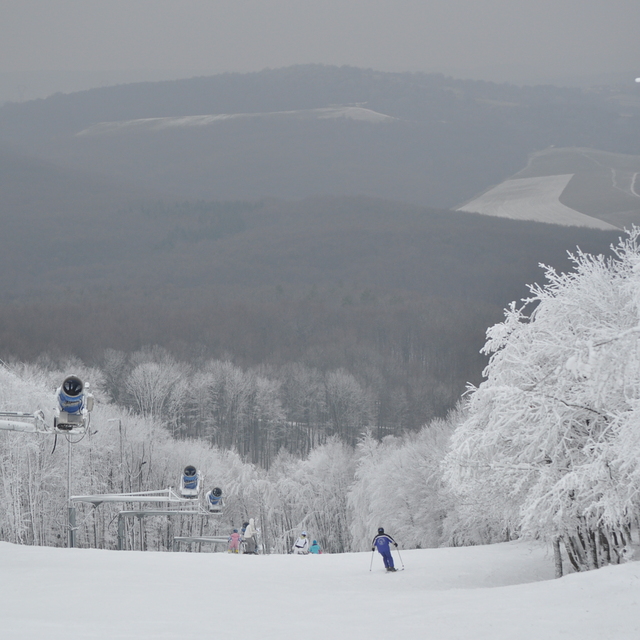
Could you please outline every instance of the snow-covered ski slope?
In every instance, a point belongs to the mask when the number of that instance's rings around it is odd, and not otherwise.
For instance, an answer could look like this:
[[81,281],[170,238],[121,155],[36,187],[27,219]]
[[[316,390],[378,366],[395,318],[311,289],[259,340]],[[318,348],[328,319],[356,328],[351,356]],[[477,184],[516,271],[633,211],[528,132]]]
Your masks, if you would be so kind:
[[574,174],[570,174],[510,179],[493,188],[457,209],[461,211],[477,212],[482,214],[521,220],[528,220],[570,226],[578,226],[614,230],[616,226],[579,212],[566,206],[560,202],[560,197]]
[[377,553],[370,573],[371,553],[311,556],[239,556],[220,553],[186,553],[128,552],[30,547],[0,543],[0,637],[15,640],[217,639],[252,638],[286,640],[392,640],[399,638],[439,640],[584,640],[631,639],[640,637],[640,563],[634,562],[552,580],[552,559],[543,548],[523,541],[489,546],[402,551],[406,571],[387,574]]
[[179,117],[160,117],[108,122],[101,122],[79,132],[76,136],[91,136],[124,132],[160,131],[179,128],[211,126],[220,122],[232,120],[255,119],[271,120],[276,119],[317,120],[340,119],[352,120],[377,124],[396,120],[396,118],[363,107],[351,106],[341,106],[302,110],[255,113],[221,114],[185,116]]

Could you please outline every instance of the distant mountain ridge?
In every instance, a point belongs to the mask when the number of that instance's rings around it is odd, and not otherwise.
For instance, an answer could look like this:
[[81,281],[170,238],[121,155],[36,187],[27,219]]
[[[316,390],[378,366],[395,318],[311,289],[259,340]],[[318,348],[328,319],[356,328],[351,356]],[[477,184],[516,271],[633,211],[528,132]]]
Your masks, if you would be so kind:
[[[503,219],[447,210],[506,180],[574,174],[557,200],[573,210],[578,204],[566,200],[582,171],[562,163],[543,171],[538,160],[527,175],[515,176],[535,153],[548,148],[605,149],[609,154],[640,154],[640,110],[604,94],[549,87],[522,88],[418,74],[388,74],[350,68],[307,66],[279,70],[107,88],[0,107],[0,344],[0,355],[34,359],[44,352],[97,358],[104,347],[133,351],[149,344],[162,344],[184,359],[228,358],[245,367],[299,362],[322,371],[342,368],[359,377],[364,387],[373,389],[394,422],[412,429],[455,405],[468,382],[479,383],[486,361],[480,353],[487,327],[503,318],[503,306],[527,294],[526,284],[540,279],[539,262],[567,270],[567,253],[578,245],[585,251],[605,254],[620,232]],[[628,215],[630,208],[616,205],[610,215]],[[622,200],[634,196],[613,188]]]
[[[227,74],[183,80],[109,87],[0,107],[0,137],[28,153],[71,168],[79,168],[184,198],[223,199],[295,198],[322,195],[382,197],[426,206],[453,207],[513,175],[525,164],[530,154],[548,147],[587,147],[617,153],[640,154],[640,112],[630,96],[553,87],[516,87],[511,85],[457,80],[436,74],[385,73],[348,67],[305,65],[247,74]],[[365,126],[373,120],[387,123],[382,129]],[[117,139],[93,134],[119,131]],[[142,130],[155,136],[140,137]]]

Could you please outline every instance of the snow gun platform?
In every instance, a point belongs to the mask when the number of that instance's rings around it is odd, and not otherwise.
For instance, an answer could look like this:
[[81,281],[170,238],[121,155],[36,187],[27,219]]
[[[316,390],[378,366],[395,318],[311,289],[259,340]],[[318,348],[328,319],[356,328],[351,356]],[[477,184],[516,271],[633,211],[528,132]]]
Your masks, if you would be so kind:
[[1,411],[0,414],[0,430],[23,432],[30,433],[49,433],[51,430],[47,428],[44,415],[42,411],[38,411],[32,414],[20,412]]
[[173,539],[173,551],[179,551],[180,544],[188,544],[191,550],[193,548],[193,544],[198,543],[212,544],[215,545],[221,544],[228,545],[228,536],[175,536]]
[[208,511],[204,509],[196,502],[192,499],[184,498],[178,495],[171,487],[167,489],[160,490],[113,494],[102,494],[82,496],[73,496],[69,499],[73,502],[83,502],[93,504],[97,506],[103,503],[137,503],[173,505],[176,512],[186,505],[191,511],[195,507],[198,513],[204,515],[208,515]]

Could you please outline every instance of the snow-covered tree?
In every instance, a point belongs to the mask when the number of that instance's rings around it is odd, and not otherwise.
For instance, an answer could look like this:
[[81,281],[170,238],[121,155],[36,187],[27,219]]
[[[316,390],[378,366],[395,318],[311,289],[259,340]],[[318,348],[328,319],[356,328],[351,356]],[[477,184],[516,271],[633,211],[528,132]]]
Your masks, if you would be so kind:
[[280,440],[289,443],[289,448],[306,455],[315,446],[324,442],[325,438],[326,406],[326,395],[324,385],[323,375],[319,370],[308,367],[300,363],[288,363],[280,368],[278,375],[283,408],[285,412],[285,422],[280,425]]
[[485,534],[497,536],[514,532],[564,542],[571,563],[580,570],[619,560],[622,549],[629,543],[631,525],[640,503],[640,232],[636,227],[614,249],[614,258],[575,253],[573,271],[562,274],[545,267],[546,285],[530,287],[531,295],[520,308],[514,303],[505,311],[505,321],[489,329],[484,352],[490,356],[483,383],[469,393],[468,416],[455,433],[451,452],[447,460],[448,476],[463,506],[454,538],[471,535],[464,522],[484,520]]
[[372,400],[370,396],[353,375],[342,369],[326,373],[325,380],[326,406],[333,434],[337,434],[351,444],[355,444],[363,429],[368,424],[372,411]]
[[[329,553],[356,549],[383,520],[409,546],[436,545],[441,518],[440,466],[447,434],[435,428],[414,437],[390,438],[380,446],[371,438],[372,462],[342,439],[355,437],[365,428],[370,405],[369,393],[346,371],[323,372],[303,366],[286,366],[287,375],[274,368],[243,369],[229,362],[208,361],[192,373],[162,350],[146,349],[126,357],[114,352],[104,356],[113,365],[107,380],[78,361],[66,362],[98,391],[88,433],[84,436],[57,435],[57,448],[51,435],[0,432],[0,539],[28,544],[65,545],[67,535],[67,468],[71,470],[72,495],[88,495],[156,490],[177,486],[184,466],[193,465],[203,474],[206,490],[221,486],[226,504],[222,517],[192,516],[150,517],[137,521],[126,518],[124,534],[127,548],[168,549],[176,535],[224,534],[253,517],[261,531],[261,543],[271,552],[287,552],[303,528]],[[42,365],[13,363],[12,370],[0,367],[0,409],[29,412],[42,408],[50,425],[53,419],[54,389],[69,371],[61,371],[62,360],[44,359]],[[81,547],[116,548],[118,515],[124,505],[106,502],[97,507],[78,502],[76,542]],[[353,520],[367,530],[354,547]],[[363,500],[352,502],[356,464],[362,472],[354,487]],[[118,394],[129,406],[113,404],[113,390],[118,384]],[[327,402],[333,403],[335,423],[329,424]]]
[[145,417],[161,419],[170,397],[174,385],[179,381],[183,374],[182,368],[175,363],[168,363],[144,362],[136,366],[128,375],[124,386],[132,396],[141,415]]
[[447,451],[454,414],[446,420],[434,420],[417,434],[408,434],[402,438],[388,436],[380,443],[369,434],[359,442],[355,478],[349,492],[349,503],[351,510],[351,524],[352,549],[366,550],[378,527],[382,526],[406,547],[438,547],[442,538],[442,525],[448,502],[447,492],[443,485],[442,461]]
[[268,487],[265,492],[267,508],[265,519],[269,527],[269,538],[275,552],[287,553],[302,530],[306,530],[311,538],[317,539],[326,552],[337,553],[351,550],[349,527],[350,512],[347,501],[348,492],[353,480],[355,463],[352,449],[334,436],[325,444],[313,450],[306,459],[302,460],[283,450],[271,466],[267,478]]
[[353,449],[334,437],[329,440],[325,445],[318,447],[311,452],[308,458],[299,465],[297,477],[298,484],[297,496],[300,512],[303,516],[298,526],[308,529],[313,538],[317,538],[325,551],[335,553],[352,550],[349,528],[350,513],[348,507],[348,492],[353,480],[355,465]]

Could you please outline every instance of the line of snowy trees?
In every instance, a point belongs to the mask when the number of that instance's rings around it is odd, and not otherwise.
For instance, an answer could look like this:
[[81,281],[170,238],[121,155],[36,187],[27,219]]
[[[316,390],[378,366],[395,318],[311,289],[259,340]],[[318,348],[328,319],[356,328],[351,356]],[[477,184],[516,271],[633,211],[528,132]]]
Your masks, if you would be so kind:
[[[191,463],[203,472],[208,487],[222,486],[228,506],[222,519],[159,518],[127,530],[128,546],[166,549],[175,535],[224,533],[253,516],[261,530],[266,550],[286,553],[303,528],[330,552],[368,549],[373,531],[383,525],[408,548],[486,543],[526,536],[550,542],[559,565],[564,554],[575,571],[621,562],[634,540],[640,506],[640,229],[634,229],[618,244],[611,259],[576,252],[573,271],[563,274],[545,267],[546,285],[532,285],[530,298],[505,310],[505,321],[489,328],[484,352],[490,357],[483,384],[469,390],[465,401],[445,419],[436,419],[416,432],[386,436],[370,426],[371,399],[356,379],[341,371],[325,373],[300,365],[244,371],[228,362],[212,361],[190,370],[155,348],[128,356],[111,351],[102,370],[86,369],[80,362],[66,363],[66,369],[16,363],[0,370],[0,409],[31,412],[39,407],[50,415],[54,389],[70,370],[95,384],[96,405],[90,434],[71,446],[73,494],[153,490],[177,485],[182,468]],[[54,453],[50,436],[0,432],[0,539],[29,544],[62,545],[65,541],[67,451],[59,445]],[[115,548],[117,505],[83,508],[77,537],[79,545]]]
[[279,367],[258,367],[245,370],[229,361],[209,360],[194,367],[178,362],[165,349],[153,347],[130,354],[111,350],[105,352],[101,370],[94,373],[111,399],[132,409],[141,416],[163,422],[175,438],[201,438],[224,449],[234,449],[245,459],[269,468],[274,456],[283,448],[297,455],[305,455],[332,436],[337,436],[346,443],[354,445],[364,428],[373,423],[376,409],[373,393],[353,375],[342,369],[323,372],[296,362]]
[[[437,493],[430,496],[431,490],[442,485],[441,462],[452,423],[441,421],[420,433],[378,441],[370,432],[361,435],[356,448],[335,434],[301,458],[283,449],[268,468],[246,461],[234,448],[222,448],[204,438],[176,438],[162,419],[136,412],[111,402],[107,394],[98,387],[92,389],[97,398],[89,434],[68,444],[61,435],[53,452],[53,436],[0,431],[0,539],[25,544],[66,545],[67,467],[71,453],[71,488],[73,496],[161,489],[178,485],[182,468],[191,463],[204,474],[205,488],[222,487],[227,507],[222,517],[147,517],[142,526],[129,523],[126,530],[128,548],[168,549],[175,535],[226,534],[252,516],[260,527],[264,544],[268,552],[287,552],[303,528],[330,553],[368,548],[373,533],[382,524],[400,533],[411,546],[437,546],[444,510]],[[43,369],[32,365],[14,366],[13,371],[0,367],[0,409],[30,412],[41,407],[50,421],[53,417],[53,390],[67,372]],[[78,546],[116,548],[118,513],[124,506],[105,502],[97,508],[79,504],[77,540]],[[93,372],[78,364],[77,374],[88,380]]]
[[511,304],[503,322],[489,329],[485,352],[491,356],[484,382],[470,393],[467,416],[456,431],[446,463],[447,477],[457,494],[458,522],[451,522],[451,534],[459,543],[494,539],[511,533],[549,540],[554,544],[557,559],[562,545],[574,570],[584,570],[619,561],[630,545],[632,528],[637,524],[640,502],[640,231],[636,227],[619,243],[611,260],[578,252],[573,256],[574,270],[564,275],[546,267],[546,286],[531,286],[531,296],[521,307]]

